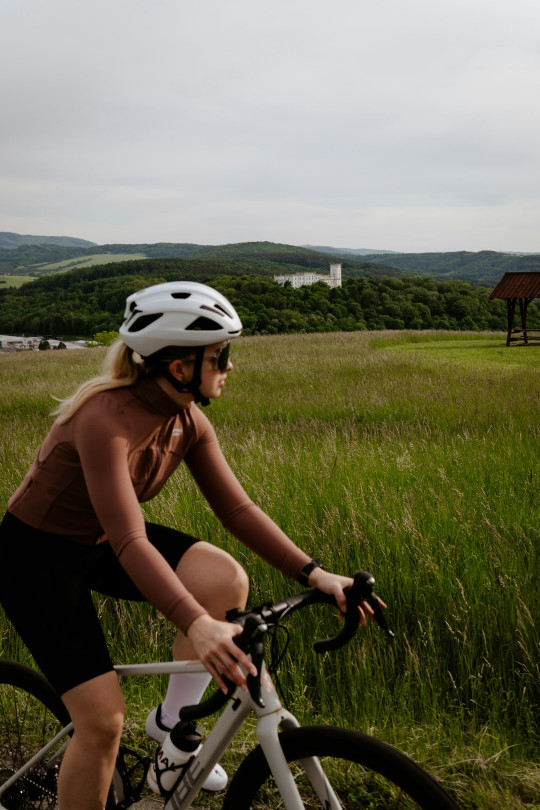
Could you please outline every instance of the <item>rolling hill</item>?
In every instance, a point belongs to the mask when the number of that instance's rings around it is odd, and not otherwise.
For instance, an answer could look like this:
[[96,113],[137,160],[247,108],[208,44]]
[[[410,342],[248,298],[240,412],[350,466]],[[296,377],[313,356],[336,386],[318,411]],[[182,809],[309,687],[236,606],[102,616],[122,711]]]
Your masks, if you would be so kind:
[[25,235],[11,232],[0,232],[0,249],[15,249],[21,246],[32,245],[49,245],[65,247],[92,247],[96,245],[93,242],[75,237],[53,236]]
[[[35,278],[72,270],[140,259],[177,259],[182,258],[204,262],[241,262],[243,272],[266,274],[298,271],[307,267],[324,268],[332,258],[343,262],[343,278],[352,277],[363,273],[367,262],[375,273],[377,265],[383,265],[385,274],[398,275],[420,275],[449,280],[456,279],[493,288],[506,271],[540,271],[540,254],[513,254],[490,251],[469,252],[465,251],[433,253],[400,253],[322,246],[297,246],[268,242],[250,242],[219,245],[202,245],[191,243],[114,244],[96,245],[85,240],[63,237],[23,236],[3,231],[0,235],[0,275],[30,276]],[[260,265],[270,261],[274,267]]]

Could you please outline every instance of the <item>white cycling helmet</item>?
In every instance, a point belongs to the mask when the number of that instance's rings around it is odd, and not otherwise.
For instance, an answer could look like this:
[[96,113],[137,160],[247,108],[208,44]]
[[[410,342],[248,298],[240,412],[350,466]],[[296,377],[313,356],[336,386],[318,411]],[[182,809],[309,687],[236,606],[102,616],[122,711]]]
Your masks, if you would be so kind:
[[175,281],[152,286],[130,295],[127,299],[123,325],[119,329],[122,340],[132,349],[144,357],[148,357],[169,346],[196,347],[209,345],[240,336],[242,327],[238,314],[224,296],[209,286],[195,282]]

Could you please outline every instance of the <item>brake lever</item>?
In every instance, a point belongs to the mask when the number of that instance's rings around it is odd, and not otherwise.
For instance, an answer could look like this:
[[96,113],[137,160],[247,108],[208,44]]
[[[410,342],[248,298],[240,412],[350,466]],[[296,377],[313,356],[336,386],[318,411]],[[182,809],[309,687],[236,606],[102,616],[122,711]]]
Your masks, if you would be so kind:
[[373,617],[376,622],[385,632],[389,638],[394,638],[394,633],[389,629],[377,596],[373,591],[375,580],[371,574],[362,571],[355,574],[352,586],[345,591],[347,602],[347,610],[344,616],[344,627],[335,637],[314,642],[314,648],[317,653],[335,650],[345,645],[353,636],[357,630],[360,619],[360,614],[357,608],[363,602],[367,602],[373,610]]
[[251,648],[251,655],[252,661],[256,667],[257,671],[257,675],[248,674],[247,679],[248,688],[252,699],[261,709],[266,707],[261,695],[261,671],[264,654],[263,634],[268,629],[264,624],[264,631],[260,628],[260,637],[254,643]]
[[373,611],[373,619],[385,633],[388,638],[392,639],[396,638],[394,632],[389,627],[384,612],[376,594],[372,593],[365,601],[368,603]]
[[373,589],[375,584],[375,580],[373,576],[366,572],[358,572],[354,578],[353,586],[347,591],[348,601],[348,607],[352,603],[358,605],[365,601],[370,606],[373,612],[373,619],[386,634],[388,638],[395,638],[395,635],[388,625],[386,619],[383,609],[379,600]]
[[[257,669],[257,676],[247,675],[247,681],[250,694],[255,703],[263,709],[265,705],[261,696],[260,674],[264,656],[264,649],[263,638],[268,629],[266,624],[253,615],[248,615],[243,625],[243,632],[234,638],[235,642],[243,651],[251,653],[252,660]],[[234,682],[223,675],[223,680],[227,688],[227,693],[218,690],[206,700],[198,704],[182,707],[180,714],[181,720],[198,720],[218,712],[236,692],[237,686]],[[230,611],[227,616],[229,621],[233,621],[242,615],[240,610],[235,609]]]
[[252,700],[261,708],[266,707],[261,696],[261,671],[264,655],[264,647],[263,640],[264,636],[268,630],[268,626],[261,618],[251,614],[245,620],[242,633],[234,638],[235,643],[243,650],[250,653],[252,661],[257,670],[257,675],[247,674],[247,681],[248,687]]

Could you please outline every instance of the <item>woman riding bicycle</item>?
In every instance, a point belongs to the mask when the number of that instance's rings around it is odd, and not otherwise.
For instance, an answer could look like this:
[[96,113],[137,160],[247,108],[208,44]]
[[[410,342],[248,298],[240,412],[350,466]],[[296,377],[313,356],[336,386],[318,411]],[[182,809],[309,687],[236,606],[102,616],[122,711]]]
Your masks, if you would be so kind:
[[[179,708],[199,701],[212,677],[225,690],[224,676],[246,689],[245,670],[254,674],[254,666],[233,640],[241,628],[224,620],[227,609],[246,606],[249,579],[239,564],[224,550],[171,528],[145,522],[139,503],[155,497],[183,459],[208,502],[226,529],[282,573],[335,596],[341,611],[347,610],[343,591],[353,580],[327,572],[305,554],[250,500],[225,461],[210,423],[196,403],[206,404],[220,396],[232,366],[229,356],[230,341],[241,334],[241,322],[231,303],[209,286],[189,282],[171,282],[150,287],[128,297],[119,341],[109,350],[102,375],[85,383],[57,409],[57,418],[24,480],[12,497],[0,529],[0,601],[40,667],[62,697],[75,727],[61,767],[58,786],[59,810],[101,810],[105,805],[123,724],[124,701],[92,600],[92,591],[127,599],[149,601],[179,629],[172,648],[175,660],[200,659],[209,673],[171,675],[164,702],[147,717],[147,732],[160,742],[178,719]],[[228,778],[219,765],[204,787],[222,789]]]

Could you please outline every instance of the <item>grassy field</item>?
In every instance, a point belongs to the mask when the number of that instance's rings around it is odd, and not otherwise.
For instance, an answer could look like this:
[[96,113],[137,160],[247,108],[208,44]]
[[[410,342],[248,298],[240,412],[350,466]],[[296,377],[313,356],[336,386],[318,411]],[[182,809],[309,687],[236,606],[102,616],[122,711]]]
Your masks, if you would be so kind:
[[18,287],[27,282],[33,281],[38,277],[55,273],[71,271],[77,269],[90,267],[96,265],[103,265],[118,262],[142,259],[146,258],[145,254],[141,253],[131,254],[120,254],[102,253],[89,256],[77,257],[56,262],[32,265],[28,270],[35,273],[35,275],[6,276],[0,277],[0,289],[2,286],[11,287],[13,286]]
[[[437,775],[467,810],[540,809],[540,767],[538,761],[539,650],[537,569],[540,528],[540,347],[505,347],[503,334],[376,332],[246,338],[235,342],[232,357],[235,367],[222,398],[208,409],[229,462],[250,494],[308,553],[322,560],[327,568],[345,573],[364,568],[373,572],[397,637],[393,646],[371,625],[343,651],[319,659],[311,649],[312,638],[328,634],[336,623],[318,615],[291,626],[291,653],[282,666],[281,680],[290,708],[304,721],[328,722],[366,730],[402,749]],[[25,473],[50,423],[51,395],[64,396],[79,382],[98,371],[103,354],[99,349],[73,352],[0,355],[2,455],[1,506]],[[182,468],[159,498],[144,508],[149,516],[221,544],[241,560],[251,575],[253,603],[282,595],[296,588],[247,552],[221,528]],[[116,661],[167,657],[173,631],[150,607],[99,603]],[[127,683],[129,710],[127,728],[134,745],[145,745],[137,728],[164,684]],[[2,656],[27,658],[6,622],[2,629]],[[229,766],[248,743],[240,741]]]
[[141,253],[131,254],[121,254],[101,253],[99,254],[92,254],[91,256],[77,257],[52,263],[47,263],[35,265],[35,269],[41,274],[45,274],[57,272],[64,272],[95,265],[102,265],[117,262],[134,260],[146,258],[145,254]]
[[0,277],[0,289],[7,287],[19,287],[23,284],[27,282],[35,280],[35,277],[31,276],[18,276],[15,275],[11,276],[6,276]]
[[121,254],[99,253],[88,256],[76,257],[56,262],[32,265],[29,269],[38,276],[42,276],[61,272],[65,272],[97,265],[102,265],[117,262],[134,260],[146,258],[144,253],[130,254]]

